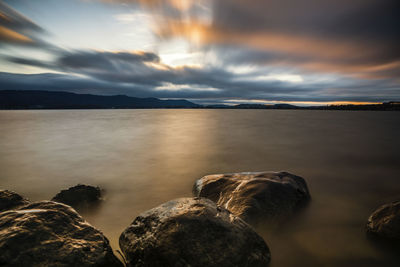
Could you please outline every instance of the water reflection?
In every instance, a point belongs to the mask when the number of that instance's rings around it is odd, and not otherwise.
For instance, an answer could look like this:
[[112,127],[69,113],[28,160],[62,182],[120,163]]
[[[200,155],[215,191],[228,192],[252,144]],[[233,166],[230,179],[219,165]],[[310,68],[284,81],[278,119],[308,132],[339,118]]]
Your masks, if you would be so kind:
[[398,266],[399,262],[395,257],[389,256],[366,240],[363,229],[367,217],[380,204],[393,200],[400,196],[400,156],[398,152],[400,148],[400,117],[397,112],[356,112],[256,110],[65,110],[61,111],[0,111],[0,186],[20,193],[33,200],[49,199],[62,189],[81,183],[98,185],[106,189],[106,199],[95,213],[84,213],[85,218],[105,233],[109,238],[114,248],[118,248],[118,238],[123,229],[141,212],[177,197],[191,196],[191,188],[196,179],[206,174],[245,171],[285,170],[306,177],[312,196],[312,202],[303,213],[279,228],[260,224],[257,228],[272,249],[272,267],[291,266]]

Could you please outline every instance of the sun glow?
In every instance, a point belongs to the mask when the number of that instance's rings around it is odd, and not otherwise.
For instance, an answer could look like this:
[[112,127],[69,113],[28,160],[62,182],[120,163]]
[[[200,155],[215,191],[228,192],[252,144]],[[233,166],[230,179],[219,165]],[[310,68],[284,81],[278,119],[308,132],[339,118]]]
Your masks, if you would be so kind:
[[181,11],[185,11],[191,8],[193,4],[194,3],[190,0],[171,0],[171,5],[175,7],[176,8]]
[[256,77],[255,80],[266,81],[271,81],[276,80],[284,82],[298,83],[304,81],[302,77],[303,76],[291,74],[268,74],[270,75],[265,75]]

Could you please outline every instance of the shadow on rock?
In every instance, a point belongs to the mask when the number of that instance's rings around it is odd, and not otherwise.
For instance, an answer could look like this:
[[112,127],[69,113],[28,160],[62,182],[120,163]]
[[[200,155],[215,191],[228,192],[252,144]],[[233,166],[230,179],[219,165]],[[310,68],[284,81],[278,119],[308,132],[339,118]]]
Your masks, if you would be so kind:
[[0,190],[0,212],[6,211],[7,210],[14,209],[27,204],[29,203],[29,201],[20,195],[12,191],[6,190]]

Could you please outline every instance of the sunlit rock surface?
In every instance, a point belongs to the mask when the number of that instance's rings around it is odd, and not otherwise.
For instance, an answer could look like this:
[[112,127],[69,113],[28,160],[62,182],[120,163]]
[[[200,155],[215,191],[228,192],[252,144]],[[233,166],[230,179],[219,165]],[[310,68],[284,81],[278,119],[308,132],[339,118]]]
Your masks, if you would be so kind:
[[214,202],[204,198],[182,198],[167,202],[138,216],[133,222],[120,236],[120,246],[126,257],[129,266],[149,266],[162,267],[174,266],[178,267],[183,266],[201,267],[206,266],[210,267],[239,266],[267,266],[270,260],[269,248],[261,237],[246,223],[226,210],[217,206]]
[[369,218],[366,226],[366,230],[369,237],[383,241],[391,241],[399,243],[400,241],[400,201],[393,202],[383,205],[373,212]]
[[98,204],[101,200],[102,195],[101,194],[101,188],[88,185],[79,184],[75,186],[65,190],[60,191],[56,196],[52,198],[52,201],[63,203],[68,205],[77,209],[84,208],[89,208],[94,205]]
[[0,213],[0,266],[90,266],[105,267],[122,266],[121,262],[115,257],[107,239],[101,232],[93,227],[85,221],[70,207],[63,204],[47,201],[31,203],[19,209],[7,211]]
[[303,178],[286,172],[246,172],[242,173],[238,173],[207,175],[197,180],[193,188],[193,192],[195,196],[208,198],[230,211],[235,215],[247,221],[253,221],[261,218],[266,219],[281,219],[295,212],[300,207],[307,203],[310,197],[306,182]]
[[6,190],[0,190],[0,212],[1,212],[19,207],[28,204],[29,202],[28,200],[16,193],[12,191]]

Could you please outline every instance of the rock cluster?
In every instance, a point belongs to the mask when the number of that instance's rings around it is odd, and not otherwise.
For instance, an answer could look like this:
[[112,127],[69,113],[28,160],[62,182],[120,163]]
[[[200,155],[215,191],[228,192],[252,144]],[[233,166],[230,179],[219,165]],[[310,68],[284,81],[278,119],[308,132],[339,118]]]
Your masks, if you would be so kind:
[[[128,267],[199,267],[206,266],[211,267],[240,266],[249,267],[268,266],[271,258],[270,250],[265,242],[247,222],[251,222],[255,219],[282,219],[296,212],[310,200],[309,190],[304,178],[285,172],[247,172],[225,174],[207,175],[197,180],[193,188],[194,198],[182,198],[170,201],[139,215],[121,234],[119,242]],[[101,191],[98,187],[78,185],[58,193],[51,201],[31,202],[14,192],[0,189],[0,266],[71,266],[120,267],[124,266],[114,254],[107,238],[98,230],[85,221],[73,208],[90,207],[101,200]],[[368,220],[366,227],[367,235],[375,240],[400,244],[400,200],[382,206],[372,213]]]
[[[126,258],[126,266],[145,267],[193,266],[191,267],[267,266],[271,257],[269,249],[264,240],[242,219],[257,218],[273,218],[293,213],[310,198],[306,183],[303,178],[284,172],[264,172],[260,173],[243,173],[211,175],[199,179],[194,186],[194,192],[197,197],[172,200],[139,215],[120,236],[120,246]],[[0,191],[0,266],[85,266],[110,267],[123,265],[115,256],[106,237],[98,230],[86,222],[73,208],[90,207],[101,200],[101,188],[84,185],[77,185],[59,193],[51,200],[32,203],[15,193],[5,190]]]

